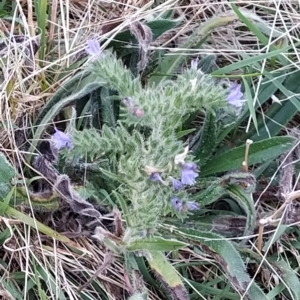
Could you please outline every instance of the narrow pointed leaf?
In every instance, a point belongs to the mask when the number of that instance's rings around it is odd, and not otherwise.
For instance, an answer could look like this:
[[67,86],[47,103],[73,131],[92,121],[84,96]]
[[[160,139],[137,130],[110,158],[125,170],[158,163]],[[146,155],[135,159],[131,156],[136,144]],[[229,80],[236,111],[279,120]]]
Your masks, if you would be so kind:
[[170,263],[162,252],[156,251],[145,251],[146,258],[151,268],[158,280],[163,286],[168,294],[174,299],[179,300],[189,300],[186,290],[183,284],[181,279],[176,271]]
[[213,203],[217,200],[222,196],[226,194],[226,189],[220,184],[220,180],[215,180],[217,181],[212,182],[208,187],[196,193],[195,193],[191,196],[194,201],[199,202],[201,206],[204,206]]
[[132,251],[140,250],[159,251],[171,251],[178,250],[186,246],[187,246],[187,244],[176,240],[160,238],[161,237],[157,237],[153,238],[146,239],[140,240],[138,240],[132,243],[131,243],[129,247],[127,247],[127,250]]
[[[296,139],[292,137],[285,136],[281,136],[263,140],[258,142],[254,142],[250,147],[248,159],[248,165],[252,165],[254,164],[263,162],[269,159],[273,159],[288,151],[295,145]],[[213,158],[205,165],[201,168],[201,172],[202,176],[207,176],[213,174],[242,168],[242,163],[244,159],[245,151],[245,145],[244,145],[225,152]]]
[[200,131],[195,135],[193,141],[190,142],[194,144],[191,148],[195,157],[200,160],[200,166],[204,165],[206,161],[208,161],[211,156],[214,149],[216,145],[216,128],[217,130],[215,118],[213,114],[208,112],[206,116],[204,124]]
[[244,191],[240,186],[236,185],[232,185],[226,188],[230,196],[237,201],[238,205],[242,207],[246,214],[247,218],[246,226],[245,229],[244,236],[251,234],[253,232],[255,225],[256,217],[256,213],[254,205],[254,202],[251,196]]

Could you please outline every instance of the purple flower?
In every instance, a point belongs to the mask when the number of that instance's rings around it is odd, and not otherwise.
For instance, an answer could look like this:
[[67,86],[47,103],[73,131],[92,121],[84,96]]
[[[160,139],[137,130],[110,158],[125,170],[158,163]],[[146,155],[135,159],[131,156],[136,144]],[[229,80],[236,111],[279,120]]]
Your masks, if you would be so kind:
[[134,115],[138,117],[142,117],[144,113],[142,109],[138,108],[134,109],[133,111],[131,111]]
[[195,210],[198,210],[200,208],[198,203],[197,203],[193,201],[189,201],[186,203],[186,207],[187,205],[188,210],[193,210],[191,211]]
[[172,177],[171,177],[173,189],[176,191],[182,189],[184,185],[181,181],[176,179]]
[[163,179],[161,178],[160,173],[155,172],[157,173],[152,173],[150,176],[150,180],[154,182],[157,182],[164,183]]
[[133,107],[132,99],[129,97],[125,97],[124,100],[124,104],[129,108]]
[[179,198],[174,196],[175,197],[171,197],[171,203],[175,210],[180,211],[181,211],[183,207],[183,203],[182,202]]
[[138,117],[142,117],[144,113],[142,109],[135,107],[133,103],[132,98],[128,97],[125,97],[123,101],[125,105],[129,110],[132,114]]
[[100,55],[101,53],[101,49],[99,44],[97,40],[95,39],[89,39],[87,42],[87,46],[86,50],[87,54],[89,54],[91,56],[96,57]]
[[232,84],[231,85],[230,90],[228,95],[226,99],[228,103],[238,108],[241,108],[243,105],[244,101],[242,100],[243,94],[241,91],[241,85],[236,82]]
[[65,147],[68,149],[72,149],[73,147],[72,140],[71,142],[71,137],[67,134],[59,130],[55,127],[55,132],[52,137],[52,138],[55,148],[57,148],[57,150],[61,150],[60,149]]
[[197,169],[197,165],[194,163],[184,163],[182,166],[181,176],[181,180],[182,184],[189,185],[194,185],[196,181],[195,182],[195,178],[199,176]]

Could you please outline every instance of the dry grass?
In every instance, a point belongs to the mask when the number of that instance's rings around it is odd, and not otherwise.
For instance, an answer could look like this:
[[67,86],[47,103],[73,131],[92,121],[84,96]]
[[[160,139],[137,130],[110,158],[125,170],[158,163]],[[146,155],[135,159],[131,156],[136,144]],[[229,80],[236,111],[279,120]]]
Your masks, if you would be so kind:
[[[199,24],[217,15],[226,15],[232,10],[226,1],[203,0],[179,1],[160,1],[156,8],[151,8],[152,1],[142,0],[115,1],[71,0],[52,0],[51,5],[51,12],[61,11],[61,18],[57,19],[54,13],[48,24],[47,40],[48,48],[43,62],[39,62],[37,58],[32,63],[30,72],[24,73],[19,72],[24,66],[25,61],[23,53],[16,51],[7,52],[7,59],[2,63],[3,79],[1,83],[0,138],[1,151],[10,157],[13,151],[20,160],[22,156],[14,132],[14,126],[29,128],[44,104],[68,78],[59,79],[60,73],[74,63],[85,47],[87,39],[96,36],[100,42],[107,38],[112,41],[116,34],[126,29],[132,20],[150,19],[172,8],[176,11],[176,17],[182,19],[181,26],[164,34],[152,45],[152,49],[166,49],[170,52],[187,38]],[[48,239],[31,231],[28,227],[20,225],[13,230],[11,225],[16,221],[1,219],[1,230],[9,229],[12,234],[11,238],[7,239],[2,250],[2,260],[7,263],[7,271],[3,271],[3,280],[12,272],[20,271],[25,273],[25,287],[36,273],[32,264],[33,258],[38,267],[52,272],[54,283],[55,287],[63,287],[69,299],[81,299],[77,291],[78,283],[84,284],[96,271],[103,261],[106,254],[100,243],[96,243],[88,238],[79,238],[78,243],[92,254],[87,257],[75,254],[62,244]],[[239,21],[225,27],[219,28],[210,35],[204,48],[195,50],[192,56],[200,56],[204,54],[215,54],[220,65],[229,64],[240,59],[239,53],[255,54],[260,51],[257,47],[257,37],[243,30]],[[235,1],[239,6],[251,10],[269,23],[270,27],[281,31],[291,44],[296,44],[300,15],[297,11],[297,1],[250,1]],[[124,268],[119,262],[113,261],[107,271],[97,275],[108,294],[108,299],[121,299],[132,292],[132,287],[128,285]],[[33,11],[31,0],[23,0],[17,6],[28,35],[32,35],[33,29],[38,27]],[[0,29],[6,33],[21,33],[17,20],[8,21],[0,20]],[[180,253],[180,259],[205,259],[192,251]],[[193,267],[192,278],[196,274],[204,278],[211,269],[205,270]],[[96,295],[98,290],[91,285],[87,288]],[[150,299],[160,299],[160,295],[150,294]],[[73,285],[66,274],[72,274],[74,281]],[[55,299],[55,290],[50,291],[51,298]],[[298,58],[298,52],[295,45],[293,54]],[[292,255],[296,258],[300,255],[296,250]],[[13,48],[17,46],[10,43],[9,47]],[[300,58],[295,65],[299,66]]]

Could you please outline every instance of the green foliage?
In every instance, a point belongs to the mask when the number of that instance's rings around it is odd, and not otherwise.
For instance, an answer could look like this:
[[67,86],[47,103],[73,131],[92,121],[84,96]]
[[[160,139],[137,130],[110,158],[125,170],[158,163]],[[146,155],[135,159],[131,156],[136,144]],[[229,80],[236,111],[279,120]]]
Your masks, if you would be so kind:
[[[281,131],[282,127],[286,126],[299,111],[295,106],[299,101],[299,97],[295,96],[295,94],[298,94],[300,90],[296,83],[300,77],[300,72],[296,71],[286,75],[279,78],[274,78],[269,85],[275,88],[280,90],[282,96],[286,97],[290,97],[291,101],[280,101],[280,103],[274,103],[270,109],[265,113],[265,115],[258,118],[259,130],[256,134],[253,132],[252,128],[246,136],[247,137],[256,141],[264,139],[276,135]],[[274,95],[274,90],[272,91]],[[266,96],[268,96],[269,92]]]
[[[221,267],[222,269],[227,275],[230,280],[232,285],[243,295],[247,295],[251,299],[267,299],[265,295],[259,287],[254,283],[251,284],[251,280],[247,272],[241,256],[235,248],[230,242],[225,240],[219,235],[212,233],[191,229],[179,228],[181,229],[176,230],[176,235],[182,237],[183,239],[195,244],[200,243],[200,247],[203,252],[213,257]],[[248,285],[251,285],[249,289],[247,289]]]
[[230,185],[227,190],[229,195],[234,199],[237,201],[237,202],[243,209],[246,213],[247,217],[247,220],[245,228],[244,236],[248,236],[247,235],[252,233],[254,229],[256,221],[256,212],[254,207],[254,203],[252,197],[247,193],[245,193],[241,187],[237,185]]
[[16,174],[16,172],[12,165],[10,164],[6,158],[3,153],[0,153],[0,167],[2,171],[0,175],[0,182],[6,184],[8,184]]
[[[179,50],[169,56],[165,56],[159,63],[158,67],[154,70],[152,75],[149,80],[150,85],[154,84],[157,85],[166,80],[170,76],[174,76],[177,69],[185,60],[186,56],[186,51]],[[185,49],[198,48],[204,43],[206,35],[207,35],[214,29],[218,27],[226,25],[236,19],[236,16],[230,15],[231,16],[221,17],[217,16],[212,18],[203,24],[200,25],[199,28],[195,29],[192,35],[188,39],[180,48]]]
[[294,299],[298,299],[300,294],[299,289],[299,282],[300,284],[299,278],[296,274],[296,272],[291,264],[285,260],[287,257],[284,259],[280,257],[276,256],[268,256],[263,261],[261,255],[251,250],[244,247],[243,248],[239,246],[238,249],[242,256],[248,259],[250,259],[262,265],[262,267],[275,273],[275,276],[278,276],[280,283],[270,291],[267,295],[268,299],[273,299],[283,291]]
[[191,142],[191,149],[196,158],[200,160],[200,166],[204,165],[210,158],[212,155],[214,150],[217,145],[216,140],[217,136],[217,127],[216,118],[214,114],[208,112],[205,117],[205,119],[204,123],[197,133],[194,136]]
[[255,178],[247,173],[237,172],[239,173],[230,173],[218,179],[213,181],[208,187],[198,192],[193,194],[191,198],[198,202],[203,206],[210,204],[215,202],[223,196],[228,195],[232,197],[236,202],[242,208],[245,213],[247,217],[247,221],[244,234],[246,235],[253,231],[255,223],[256,218],[256,214],[252,198],[249,196],[249,192],[253,192],[255,189]]
[[[56,239],[57,240],[62,242],[71,247],[72,247],[76,248],[84,253],[86,251],[75,243],[65,236],[55,231],[34,219],[23,213],[11,207],[7,207],[5,213],[8,217],[12,217],[17,219],[21,221],[25,224],[33,228],[34,228],[48,236]],[[0,201],[0,205],[4,202]]]
[[102,122],[108,126],[113,128],[115,127],[117,122],[116,117],[118,114],[118,108],[115,102],[110,99],[113,95],[113,93],[107,88],[103,88],[102,87],[100,96],[101,100],[101,110]]
[[176,240],[173,240],[155,237],[155,238],[148,239],[138,240],[132,243],[131,243],[129,247],[127,247],[127,250],[132,251],[140,250],[144,250],[146,249],[150,251],[172,251],[180,249],[185,247],[187,245],[186,244]]
[[291,266],[283,260],[282,259],[278,261],[277,259],[275,262],[273,258],[271,261],[280,270],[283,281],[283,283],[281,283],[287,287],[288,292],[295,300],[299,300],[300,298],[300,282],[294,270],[292,270]]
[[16,174],[16,172],[12,165],[10,164],[6,158],[3,153],[0,153],[0,166],[1,170],[0,179],[0,199],[2,199],[6,197],[11,189],[11,181]]
[[241,61],[228,65],[215,71],[210,74],[213,76],[220,75],[224,75],[229,73],[235,70],[251,65],[260,61],[264,59],[268,59],[282,54],[284,51],[288,51],[291,47],[292,46],[288,46],[282,49],[278,49],[252,57],[250,57]]
[[[241,168],[245,157],[245,145],[225,151],[222,149],[225,137],[239,122],[243,122],[253,109],[245,110],[237,119],[235,110],[226,104],[225,100],[227,91],[218,81],[200,71],[193,69],[187,69],[174,80],[162,80],[159,85],[154,87],[151,83],[142,86],[140,76],[135,77],[114,54],[108,51],[103,53],[88,66],[88,71],[107,84],[106,88],[101,88],[101,111],[103,123],[101,128],[85,128],[79,131],[73,128],[71,132],[74,149],[64,153],[65,158],[75,165],[85,160],[94,165],[98,177],[109,179],[112,197],[121,209],[127,228],[120,245],[107,237],[102,242],[117,254],[140,251],[148,262],[158,281],[173,296],[180,290],[178,299],[185,299],[185,292],[180,278],[160,251],[175,251],[185,246],[180,240],[199,246],[205,253],[214,257],[231,283],[233,288],[252,299],[268,299],[256,283],[252,283],[240,254],[232,242],[223,240],[220,235],[203,231],[201,227],[234,237],[236,233],[245,236],[251,235],[256,225],[256,213],[252,196],[256,186],[256,179],[251,173],[236,171]],[[238,207],[238,211],[246,216],[206,216],[206,223],[195,214],[188,224],[198,229],[182,229],[169,233],[164,232],[169,239],[151,236],[160,229],[159,225],[166,216],[176,216],[182,219],[189,217],[187,211],[175,211],[170,202],[170,198],[175,195],[184,201],[193,200],[203,206],[210,205],[227,196],[227,200]],[[189,141],[192,153],[198,160],[202,170],[195,186],[197,190],[191,195],[188,190],[173,191],[169,177],[179,178],[180,174],[174,158],[182,152],[185,144],[180,138],[194,132],[194,126],[190,126],[195,114],[200,113],[205,113],[205,121]],[[275,159],[292,148],[297,140],[292,137],[273,137],[255,142],[250,147],[247,165],[254,165]],[[260,99],[265,102],[277,88],[273,83],[265,86]],[[139,259],[137,266],[128,269],[138,268],[149,282],[154,281]],[[149,167],[160,173],[163,183],[155,182],[150,180]],[[230,228],[225,224],[219,229],[215,225],[225,219],[237,221],[236,227]],[[212,58],[201,65],[208,70],[212,67]],[[261,130],[260,118],[253,126]],[[115,105],[121,99],[119,116]],[[140,109],[143,113],[138,116],[132,107]],[[96,176],[88,180],[96,187]],[[106,160],[109,164],[100,166],[100,161]],[[181,225],[171,218],[170,224]],[[248,97],[253,91],[247,85]],[[187,155],[186,160],[191,160],[193,156]],[[221,177],[207,178],[216,174]],[[146,237],[141,239],[141,233],[145,233]],[[240,245],[247,242],[246,236]],[[137,293],[135,297],[141,297],[142,293]]]
[[[79,72],[61,86],[43,108],[34,125],[29,139],[32,143],[29,149],[29,162],[46,129],[64,108],[75,105],[67,131],[71,134],[74,149],[61,152],[59,167],[63,172],[69,170],[73,176],[80,169],[80,178],[86,186],[82,188],[82,195],[89,195],[99,203],[120,207],[126,228],[123,235],[115,236],[110,231],[101,241],[106,250],[113,252],[124,265],[134,290],[130,299],[148,299],[146,289],[135,286],[138,281],[132,274],[140,273],[149,284],[163,295],[177,299],[196,299],[203,297],[222,299],[240,299],[240,294],[250,299],[274,299],[283,292],[294,298],[299,299],[299,280],[295,266],[284,261],[273,261],[268,256],[263,266],[282,280],[266,296],[256,283],[251,281],[243,260],[248,259],[250,270],[254,260],[259,264],[263,257],[243,246],[250,238],[256,228],[257,217],[252,194],[255,190],[257,178],[270,166],[277,168],[276,159],[296,146],[296,138],[276,135],[290,122],[300,109],[298,81],[300,72],[292,72],[285,53],[291,49],[281,32],[270,27],[232,3],[233,13],[215,17],[200,25],[180,48],[185,50],[176,50],[170,55],[164,55],[164,50],[155,50],[150,60],[152,64],[138,77],[136,68],[139,52],[135,47],[123,47],[125,42],[136,44],[136,40],[129,30],[118,33],[108,45],[115,53],[104,51],[99,58],[93,58],[86,69]],[[212,30],[240,19],[259,40],[258,47],[269,45],[268,52],[250,57],[247,53],[240,53],[243,59],[219,69],[214,55],[203,56],[198,66],[199,70],[193,68],[180,71],[189,51],[201,48]],[[11,207],[11,203],[52,211],[59,208],[60,197],[56,193],[46,197],[31,192],[23,186],[11,186],[11,180],[15,175],[15,171],[4,157],[0,157],[0,164],[3,170],[0,180],[0,214],[16,219],[48,236],[64,243],[73,251],[83,253],[84,249],[63,235]],[[11,273],[9,279],[3,277],[0,284],[17,299],[23,299],[17,284],[29,280],[26,293],[45,300],[50,294],[60,299],[66,299],[65,292],[57,282],[54,274],[32,259],[32,269],[29,277],[23,273]],[[194,186],[175,191],[172,186],[171,178],[181,178],[181,168],[175,164],[175,158],[182,153],[188,143],[190,152],[185,158],[186,162],[195,161],[200,169],[199,176]],[[225,101],[228,92],[222,83],[228,84],[227,80],[218,81],[214,78],[237,76],[242,79],[247,106],[239,113]],[[45,61],[47,18],[51,8],[46,1],[34,1],[34,8],[41,31],[41,46],[39,52],[41,63]],[[178,25],[181,21],[175,20],[158,19],[143,23],[151,29],[154,39]],[[81,299],[109,298],[102,283],[94,279],[92,285],[96,292],[79,292]],[[200,211],[190,213],[186,208],[175,210],[170,201],[172,195],[180,198],[185,206],[191,199],[201,206]],[[282,225],[264,245],[262,252],[276,246],[287,232],[288,225]],[[179,261],[179,251],[187,246],[189,255],[193,253],[213,258],[218,267],[203,259]],[[245,155],[245,142],[248,138],[253,139],[247,163],[255,169],[253,174],[240,171]],[[212,272],[206,272],[206,278],[190,279],[195,267],[208,268],[208,264]],[[216,210],[218,201],[227,203],[231,211]],[[11,234],[7,227],[0,236],[2,245]],[[268,36],[277,38],[284,44],[277,46],[271,45]],[[152,173],[160,173],[163,182],[150,181]],[[257,76],[263,76],[258,92],[253,83]],[[274,63],[284,67],[284,71],[271,71]],[[237,244],[223,237],[238,237],[243,241]],[[267,102],[275,95],[279,98],[280,104]],[[77,286],[72,274],[64,280]],[[0,6],[0,13],[7,14],[8,6]],[[68,75],[78,67],[74,63],[68,71]],[[261,61],[267,61],[267,68],[262,68]],[[127,69],[120,58],[126,58]],[[183,282],[190,287],[188,295]],[[256,115],[262,104],[266,106]],[[91,275],[82,271],[85,278]],[[168,251],[168,256],[163,255],[162,251]],[[168,231],[163,228],[171,224]],[[230,73],[237,70],[239,75]],[[160,292],[160,284],[165,291]],[[60,74],[60,79],[66,75]]]
[[[156,168],[163,171],[164,177],[176,176],[177,171],[174,165],[175,156],[182,152],[183,143],[176,138],[176,131],[189,114],[196,111],[207,110],[226,105],[224,100],[226,91],[211,78],[196,70],[187,70],[179,76],[176,82],[168,81],[156,88],[150,86],[142,87],[138,77],[134,78],[128,69],[124,68],[123,63],[109,52],[104,52],[99,59],[95,60],[89,67],[90,71],[97,75],[101,80],[107,82],[110,89],[118,91],[120,99],[128,97],[132,104],[143,112],[142,116],[135,115],[126,105],[121,107],[121,117],[116,128],[103,125],[101,133],[94,129],[85,129],[81,131],[73,130],[72,135],[74,147],[66,156],[70,159],[83,159],[87,157],[92,161],[107,157],[111,163],[109,169],[98,170],[116,182],[120,181],[121,185],[116,187],[123,198],[132,203],[127,216],[130,220],[131,226],[141,229],[156,227],[160,215],[165,215],[171,212],[170,199],[172,192],[170,187],[152,183],[145,171],[149,167]],[[185,191],[180,194],[185,198]]]
[[[275,137],[261,141],[251,144],[248,162],[249,165],[260,163],[265,161],[269,159],[273,159],[286,152],[292,148],[295,144],[296,140],[292,137],[286,137]],[[209,161],[206,165],[202,167],[202,175],[206,176],[221,172],[233,170],[241,167],[245,153],[245,146],[241,146],[236,148],[229,150],[215,157]]]
[[136,293],[129,298],[127,299],[130,300],[147,300],[148,298],[147,299],[147,294],[138,292]]
[[[40,113],[34,125],[35,131],[34,131],[31,145],[29,149],[29,153],[34,153],[34,151],[46,127],[48,127],[50,123],[61,111],[64,107],[68,106],[73,103],[80,100],[85,96],[101,86],[104,83],[99,82],[98,78],[92,75],[87,72],[78,72],[67,84],[57,91],[57,92],[48,102]],[[31,154],[29,156],[29,162],[31,159]]]
[[167,260],[167,259],[162,252],[154,251],[146,251],[146,257],[148,262],[150,266],[158,280],[163,286],[167,293],[174,299],[183,300],[187,300],[188,296],[185,288],[179,276],[176,271],[172,266]]
[[[133,48],[123,48],[125,42],[127,44],[133,41],[133,37],[128,29],[119,33],[115,36],[114,40],[109,43],[107,48],[113,48],[116,52],[118,56],[118,57],[122,57],[126,55],[130,54],[134,51]],[[163,19],[152,20],[154,21],[145,22],[145,26],[146,24],[151,30],[153,35],[153,39],[156,39],[161,36],[165,32],[174,28],[180,24],[180,20],[165,19],[161,18]]]
[[38,26],[41,31],[41,45],[39,53],[39,57],[41,65],[44,60],[45,53],[45,49],[47,45],[46,40],[46,33],[47,27],[46,29],[47,23],[47,11],[48,5],[47,0],[43,0],[39,1],[35,0],[34,2],[37,19]]

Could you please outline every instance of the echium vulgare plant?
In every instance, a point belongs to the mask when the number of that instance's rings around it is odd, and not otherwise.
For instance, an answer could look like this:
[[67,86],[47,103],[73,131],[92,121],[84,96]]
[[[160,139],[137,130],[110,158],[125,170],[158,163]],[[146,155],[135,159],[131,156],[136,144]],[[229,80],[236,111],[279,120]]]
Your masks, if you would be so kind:
[[[203,73],[195,67],[195,62],[174,80],[167,80],[156,86],[147,86],[143,87],[139,77],[134,78],[130,71],[109,51],[100,52],[100,47],[96,41],[89,41],[89,47],[86,51],[93,57],[87,67],[92,72],[102,81],[106,82],[108,88],[117,91],[119,96],[122,101],[120,117],[115,129],[103,124],[101,131],[91,128],[80,131],[75,130],[71,132],[73,147],[68,153],[69,158],[89,159],[94,163],[103,159],[108,159],[109,163],[107,168],[99,168],[99,173],[109,177],[116,183],[114,194],[118,200],[122,199],[122,211],[127,224],[127,228],[133,232],[146,234],[154,232],[161,218],[171,213],[183,218],[193,211],[199,209],[199,204],[189,200],[189,195],[184,187],[195,185],[195,180],[201,178],[201,173],[188,148],[177,135],[181,126],[191,113],[201,111],[212,111],[221,108],[230,111],[241,108],[240,102],[235,103],[231,98],[230,102],[226,100],[232,91],[226,89],[211,77]],[[238,95],[238,86],[233,86],[234,92]]]

